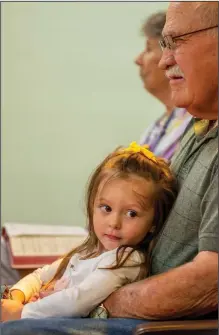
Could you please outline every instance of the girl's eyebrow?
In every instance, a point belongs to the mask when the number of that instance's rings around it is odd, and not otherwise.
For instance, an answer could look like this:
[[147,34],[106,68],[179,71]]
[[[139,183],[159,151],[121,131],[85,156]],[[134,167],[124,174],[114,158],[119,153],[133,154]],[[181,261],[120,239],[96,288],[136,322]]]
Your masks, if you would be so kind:
[[[125,207],[130,210],[132,209],[145,210],[145,207],[144,209],[139,201],[138,201],[135,203],[126,204]],[[110,201],[102,197],[98,199],[98,202],[110,203]]]
[[141,202],[141,201],[136,200],[136,202],[135,203],[131,203],[127,204],[126,208],[127,207],[130,207],[130,209],[136,207],[139,209],[143,209]]
[[106,203],[110,202],[110,201],[102,197],[101,197],[97,199],[99,200],[97,201],[102,202],[108,202]]

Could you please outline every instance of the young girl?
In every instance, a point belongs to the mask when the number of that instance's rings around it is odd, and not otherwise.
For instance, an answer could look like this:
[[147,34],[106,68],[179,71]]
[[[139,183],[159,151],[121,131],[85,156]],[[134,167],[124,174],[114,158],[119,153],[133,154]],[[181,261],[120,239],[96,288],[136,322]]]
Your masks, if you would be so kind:
[[6,306],[4,309],[4,300],[2,300],[2,307],[3,321],[19,318],[70,317],[85,317],[114,291],[126,284],[145,278],[149,271],[149,258],[152,244],[160,231],[176,197],[176,181],[165,161],[155,156],[145,147],[137,145],[134,141],[128,148],[119,148],[111,154],[98,166],[89,183],[87,195],[88,237],[82,245],[71,251],[67,255],[53,263],[35,271],[21,280],[9,290],[11,298],[22,303],[19,314],[12,309],[8,311]]

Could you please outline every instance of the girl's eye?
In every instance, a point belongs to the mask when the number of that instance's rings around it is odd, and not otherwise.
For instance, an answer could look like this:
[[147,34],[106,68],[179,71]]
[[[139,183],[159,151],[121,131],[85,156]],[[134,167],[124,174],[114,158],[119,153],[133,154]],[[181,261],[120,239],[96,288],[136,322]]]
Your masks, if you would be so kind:
[[133,218],[137,216],[137,212],[133,210],[129,210],[127,213],[127,216]]
[[100,209],[103,211],[108,213],[112,211],[111,207],[107,205],[100,205]]

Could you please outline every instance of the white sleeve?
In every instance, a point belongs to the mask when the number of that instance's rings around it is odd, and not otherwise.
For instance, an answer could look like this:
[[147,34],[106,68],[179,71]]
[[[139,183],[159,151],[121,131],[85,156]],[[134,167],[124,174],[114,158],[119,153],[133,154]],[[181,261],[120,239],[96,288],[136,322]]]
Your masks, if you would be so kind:
[[10,291],[15,290],[19,290],[23,292],[25,296],[25,302],[27,302],[32,295],[39,292],[43,284],[44,284],[50,280],[51,280],[59,266],[62,260],[63,259],[59,259],[51,264],[52,265],[47,265],[41,268],[39,268],[30,274],[26,276],[19,281],[15,285],[11,287]]
[[[140,269],[140,265],[142,262],[142,258],[134,252],[128,261],[124,265],[118,269],[102,269],[99,267],[106,267],[112,264],[112,261],[109,265],[109,260],[103,259],[98,266],[98,268],[93,272],[82,282],[78,286],[74,286],[55,293],[40,300],[25,305],[22,312],[22,318],[34,318],[57,317],[85,317],[97,306],[108,297],[111,293],[127,283],[135,281],[139,274]],[[133,266],[133,260],[136,266]]]

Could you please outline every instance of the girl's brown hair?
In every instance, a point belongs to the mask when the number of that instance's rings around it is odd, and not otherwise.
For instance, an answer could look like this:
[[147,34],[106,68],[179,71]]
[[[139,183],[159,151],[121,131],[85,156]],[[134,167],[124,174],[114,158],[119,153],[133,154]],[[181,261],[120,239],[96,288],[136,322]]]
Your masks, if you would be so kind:
[[56,273],[51,281],[45,285],[44,289],[48,288],[50,284],[61,277],[65,270],[71,258],[74,254],[79,253],[82,259],[86,259],[99,256],[98,240],[94,231],[93,218],[94,203],[100,183],[105,177],[110,176],[108,180],[112,177],[125,179],[134,176],[141,177],[148,181],[153,181],[155,188],[153,203],[155,213],[152,225],[153,227],[153,231],[146,234],[143,240],[137,245],[133,246],[130,252],[124,257],[124,253],[128,245],[120,246],[117,250],[117,260],[116,265],[112,267],[114,269],[122,266],[134,250],[137,250],[145,255],[145,268],[147,268],[152,241],[154,241],[161,229],[171,209],[177,194],[177,185],[176,180],[165,160],[156,156],[156,162],[152,160],[141,151],[137,152],[124,150],[120,147],[110,154],[104,160],[95,170],[89,182],[86,197],[86,204],[88,224],[88,237],[82,244],[65,255],[58,268]]

